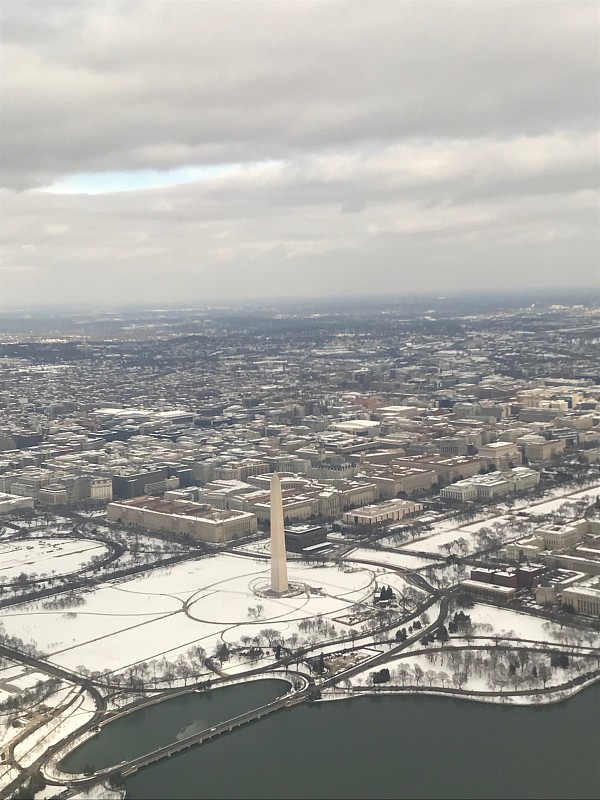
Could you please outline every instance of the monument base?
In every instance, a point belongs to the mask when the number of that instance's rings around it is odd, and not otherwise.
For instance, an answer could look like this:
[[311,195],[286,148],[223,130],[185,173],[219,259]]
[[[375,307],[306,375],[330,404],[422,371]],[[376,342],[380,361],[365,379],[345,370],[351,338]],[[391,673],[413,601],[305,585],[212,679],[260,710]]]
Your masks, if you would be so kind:
[[258,578],[250,584],[250,588],[254,595],[261,597],[272,598],[278,598],[295,597],[302,594],[308,594],[309,588],[306,584],[289,581],[287,590],[282,592],[276,592],[271,587],[270,580],[263,578]]

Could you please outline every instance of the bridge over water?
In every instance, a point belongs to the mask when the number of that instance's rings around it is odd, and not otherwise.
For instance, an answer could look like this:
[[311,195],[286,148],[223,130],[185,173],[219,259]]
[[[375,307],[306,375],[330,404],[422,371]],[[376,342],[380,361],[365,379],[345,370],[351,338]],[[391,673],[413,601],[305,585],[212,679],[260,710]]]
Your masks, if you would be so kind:
[[300,681],[302,685],[298,688],[294,688],[284,695],[263,706],[259,707],[227,720],[209,728],[157,749],[137,758],[114,764],[107,768],[96,771],[93,775],[79,776],[72,776],[69,782],[70,786],[83,786],[94,784],[116,772],[120,773],[124,777],[128,777],[144,767],[157,762],[234,730],[283,709],[303,702],[312,687],[312,681],[301,674],[294,676],[295,681]]

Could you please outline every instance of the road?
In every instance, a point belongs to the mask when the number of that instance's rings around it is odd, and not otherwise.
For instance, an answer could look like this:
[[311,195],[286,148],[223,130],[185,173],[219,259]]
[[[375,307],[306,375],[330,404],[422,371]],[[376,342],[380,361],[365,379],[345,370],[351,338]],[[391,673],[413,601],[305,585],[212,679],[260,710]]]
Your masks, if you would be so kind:
[[386,652],[377,654],[370,659],[363,661],[359,664],[320,682],[316,687],[320,689],[330,688],[341,681],[372,668],[377,667],[395,658],[398,654],[418,641],[424,636],[436,630],[446,620],[450,601],[450,592],[441,599],[440,606],[440,610],[435,621],[411,636]]
[[[54,677],[79,686],[90,694],[94,700],[96,709],[92,717],[83,725],[58,744],[53,746],[46,751],[28,767],[21,772],[19,776],[2,789],[0,793],[0,798],[6,798],[11,796],[13,792],[23,784],[27,777],[37,773],[50,756],[78,736],[84,731],[96,725],[106,711],[106,699],[89,679],[31,655],[26,654],[5,645],[0,645],[0,655]],[[29,731],[29,735],[47,723],[48,719],[45,715]]]

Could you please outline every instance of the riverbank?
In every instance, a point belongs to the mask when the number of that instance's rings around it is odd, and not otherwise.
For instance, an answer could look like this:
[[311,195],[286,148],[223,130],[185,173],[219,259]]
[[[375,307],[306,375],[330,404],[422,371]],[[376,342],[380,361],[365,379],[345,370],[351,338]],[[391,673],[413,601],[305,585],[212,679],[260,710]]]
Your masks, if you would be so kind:
[[474,702],[507,706],[531,706],[538,707],[563,702],[576,695],[585,689],[600,681],[600,670],[588,679],[575,684],[571,682],[544,690],[516,692],[481,692],[457,689],[443,689],[439,687],[395,686],[382,685],[367,687],[359,687],[347,689],[338,688],[325,690],[319,702],[347,700],[362,697],[397,696],[417,696],[446,697]]

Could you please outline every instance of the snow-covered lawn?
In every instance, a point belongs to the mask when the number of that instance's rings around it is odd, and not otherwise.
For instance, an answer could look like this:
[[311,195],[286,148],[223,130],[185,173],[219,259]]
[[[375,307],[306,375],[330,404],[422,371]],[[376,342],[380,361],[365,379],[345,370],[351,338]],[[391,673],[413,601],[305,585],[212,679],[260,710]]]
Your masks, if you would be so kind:
[[103,556],[107,551],[105,546],[100,543],[86,540],[38,538],[33,538],[26,540],[11,541],[0,544],[0,583],[6,583],[12,580],[22,573],[29,575],[34,573],[38,575],[47,574],[54,574],[58,575],[73,572],[90,562],[92,556]]
[[157,569],[140,576],[133,576],[106,585],[116,585],[131,592],[138,592],[148,594],[162,594],[186,599],[200,590],[204,590],[222,582],[237,577],[268,570],[268,562],[227,554],[223,554],[184,562]]
[[[568,641],[569,636],[576,635],[576,629],[535,616],[508,609],[501,608],[476,602],[475,607],[465,610],[475,627],[474,634],[479,635],[510,635],[517,638],[552,643],[559,643]],[[600,635],[595,634],[596,647],[600,645]],[[486,627],[482,628],[480,626],[491,626],[489,633]]]
[[[474,536],[479,530],[497,525],[505,528],[506,533],[509,537],[518,535],[518,530],[511,530],[512,512],[508,511],[473,523],[457,526],[453,520],[443,520],[435,524],[433,533],[415,541],[400,545],[405,552],[418,551],[437,554],[447,554],[443,546],[463,537],[469,546],[465,551],[466,556],[482,547]],[[584,497],[588,497],[591,504],[600,494],[600,486],[596,486],[573,493],[573,488],[562,489],[562,493],[554,500],[517,505],[519,509],[533,516],[542,516],[557,510],[566,502],[574,503]]]
[[435,559],[426,559],[422,557],[402,552],[395,553],[366,548],[357,548],[344,558],[347,561],[368,561],[387,566],[397,567],[403,569],[419,569],[434,563]]
[[49,680],[48,675],[20,664],[14,664],[10,666],[0,670],[0,679],[9,693],[20,692],[33,688],[40,681],[45,682]]
[[600,495],[600,486],[593,486],[573,494],[561,495],[555,499],[528,507],[523,509],[534,516],[538,516],[554,512],[560,508],[565,502],[574,503],[584,497],[588,497],[590,502],[594,502]]
[[[104,670],[119,671],[138,662],[159,659],[164,655],[171,661],[197,643],[210,654],[223,642],[239,642],[242,636],[254,637],[263,628],[276,628],[286,638],[294,634],[306,637],[309,631],[301,626],[306,619],[321,615],[325,624],[355,605],[365,604],[370,610],[375,585],[386,583],[401,591],[404,582],[388,569],[375,567],[309,565],[296,561],[288,566],[289,581],[308,588],[294,596],[283,598],[265,596],[262,591],[269,584],[270,566],[266,561],[240,556],[223,554],[154,570],[146,575],[111,581],[77,595],[84,600],[83,604],[58,610],[41,601],[0,611],[0,620],[7,632],[37,646],[52,662],[76,671],[82,665],[92,671]],[[327,636],[332,634],[311,629],[309,634]],[[344,626],[336,623],[338,632]]]
[[136,663],[159,658],[164,654],[171,660],[194,644],[199,644],[209,650],[218,642],[221,626],[195,622],[181,613],[164,617],[94,640],[90,640],[70,649],[59,652],[49,657],[51,662],[77,671],[78,666],[82,665],[93,671],[108,669],[112,671],[118,671]]

